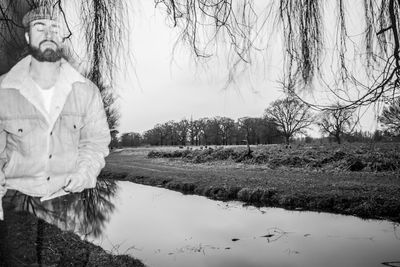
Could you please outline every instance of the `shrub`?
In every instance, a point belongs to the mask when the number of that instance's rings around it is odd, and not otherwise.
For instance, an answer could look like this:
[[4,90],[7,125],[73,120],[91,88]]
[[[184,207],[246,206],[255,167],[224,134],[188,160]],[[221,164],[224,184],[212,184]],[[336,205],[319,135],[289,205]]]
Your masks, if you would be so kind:
[[253,164],[266,164],[271,168],[285,167],[327,170],[360,171],[373,171],[380,172],[400,170],[400,163],[399,144],[381,144],[372,146],[363,144],[347,144],[342,146],[334,145],[313,145],[301,146],[291,149],[286,149],[279,145],[257,146],[250,155],[245,147],[234,148],[230,147],[226,148],[209,149],[190,149],[170,151],[171,152],[151,151],[147,154],[149,158],[180,158],[193,163],[200,163],[231,160],[238,163]]

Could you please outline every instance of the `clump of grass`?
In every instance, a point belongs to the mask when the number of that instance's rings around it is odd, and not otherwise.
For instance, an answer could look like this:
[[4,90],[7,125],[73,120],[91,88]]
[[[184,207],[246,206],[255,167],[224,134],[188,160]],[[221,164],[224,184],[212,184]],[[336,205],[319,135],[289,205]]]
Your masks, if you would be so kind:
[[187,157],[188,154],[190,154],[190,150],[177,150],[173,151],[150,151],[147,156],[147,157],[152,158],[182,158]]
[[238,201],[239,200],[245,202],[249,202],[251,197],[252,189],[248,188],[242,188],[237,194]]
[[282,146],[277,145],[255,146],[251,149],[253,151],[250,155],[245,147],[221,147],[214,149],[210,147],[205,149],[192,149],[169,151],[151,151],[147,154],[149,158],[178,158],[193,163],[202,163],[218,161],[228,161],[247,164],[252,164],[265,165],[273,169],[281,167],[314,170],[328,170],[357,172],[362,171],[377,172],[396,171],[400,171],[400,154],[396,151],[400,148],[400,144],[383,144],[373,147],[363,144],[347,144],[344,146],[331,145],[317,146],[310,146],[300,145],[291,149],[287,149]]

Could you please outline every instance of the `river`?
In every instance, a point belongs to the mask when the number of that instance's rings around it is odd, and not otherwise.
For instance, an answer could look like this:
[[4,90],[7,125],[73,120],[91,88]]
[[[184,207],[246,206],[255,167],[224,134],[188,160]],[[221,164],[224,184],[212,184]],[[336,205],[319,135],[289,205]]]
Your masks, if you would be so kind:
[[[93,225],[89,227],[91,234],[87,235],[86,239],[114,253],[130,254],[152,267],[215,267],[302,266],[306,267],[333,266],[400,266],[400,225],[388,221],[364,220],[356,217],[322,213],[299,211],[290,211],[278,208],[258,208],[246,206],[239,202],[224,202],[212,200],[200,196],[186,195],[165,189],[121,181],[116,183],[113,194],[109,199],[112,207],[100,222],[95,224],[97,228],[93,230]],[[75,229],[82,232],[85,227],[80,226]],[[105,205],[101,203],[100,210],[104,210]]]

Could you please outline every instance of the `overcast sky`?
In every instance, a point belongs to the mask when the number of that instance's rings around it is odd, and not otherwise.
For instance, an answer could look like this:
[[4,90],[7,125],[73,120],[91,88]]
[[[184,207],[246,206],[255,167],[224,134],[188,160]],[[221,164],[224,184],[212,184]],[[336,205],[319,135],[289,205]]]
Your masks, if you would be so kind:
[[[119,129],[120,133],[129,132],[137,132],[141,133],[152,128],[158,123],[162,123],[172,120],[178,121],[184,118],[189,119],[197,119],[205,117],[224,116],[234,119],[246,116],[257,117],[262,116],[264,110],[270,102],[284,96],[277,82],[281,76],[282,60],[271,56],[264,59],[265,66],[257,66],[240,78],[236,84],[231,84],[225,91],[223,88],[227,78],[227,68],[223,57],[213,59],[205,65],[198,65],[194,64],[189,52],[184,46],[179,46],[173,57],[172,52],[176,37],[177,31],[168,27],[165,22],[165,16],[160,11],[155,9],[153,1],[141,1],[140,6],[136,6],[132,16],[130,38],[130,51],[133,56],[133,67],[129,65],[124,74],[119,75],[118,84],[119,103],[121,115],[120,125]],[[373,130],[376,125],[371,112],[363,121],[364,130]],[[270,55],[281,54],[281,47],[269,47]]]
[[165,17],[159,10],[155,10],[153,1],[142,1],[140,10],[136,9],[131,26],[131,53],[134,57],[133,67],[136,71],[128,69],[125,75],[121,75],[118,82],[119,103],[122,116],[120,123],[120,133],[133,131],[141,133],[152,128],[156,123],[162,123],[172,120],[178,121],[184,118],[191,119],[196,119],[204,117],[225,116],[234,119],[246,116],[260,116],[271,101],[284,95],[274,82],[277,78],[274,66],[265,71],[260,68],[259,73],[251,73],[251,77],[245,75],[235,83],[225,90],[223,88],[227,78],[227,68],[223,58],[216,58],[203,65],[194,64],[189,51],[182,46],[172,55],[173,46],[176,39],[177,31],[168,27],[165,22]]

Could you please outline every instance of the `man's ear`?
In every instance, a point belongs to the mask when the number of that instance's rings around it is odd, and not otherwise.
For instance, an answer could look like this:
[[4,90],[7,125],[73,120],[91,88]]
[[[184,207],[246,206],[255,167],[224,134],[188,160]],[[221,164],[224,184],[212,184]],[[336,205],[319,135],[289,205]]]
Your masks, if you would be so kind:
[[25,32],[25,38],[27,43],[30,44],[30,38],[28,32]]

